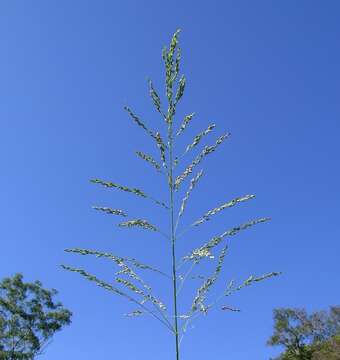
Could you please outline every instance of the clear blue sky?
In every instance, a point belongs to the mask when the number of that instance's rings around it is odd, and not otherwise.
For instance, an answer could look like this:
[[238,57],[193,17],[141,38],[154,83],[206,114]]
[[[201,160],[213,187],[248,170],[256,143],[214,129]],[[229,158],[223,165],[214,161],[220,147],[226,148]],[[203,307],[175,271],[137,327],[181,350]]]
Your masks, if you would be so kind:
[[[340,176],[339,165],[340,3],[336,1],[180,1],[23,1],[3,0],[0,5],[0,29],[1,49],[0,66],[1,246],[0,277],[22,272],[28,280],[40,279],[45,286],[59,289],[60,299],[74,312],[73,325],[57,335],[42,360],[89,359],[173,359],[173,343],[169,335],[159,324],[147,319],[126,319],[121,315],[132,308],[128,304],[72,274],[60,270],[59,263],[84,267],[106,279],[113,278],[114,267],[104,260],[87,259],[63,253],[64,248],[78,246],[110,251],[119,255],[130,255],[165,269],[169,267],[167,242],[151,233],[118,229],[114,218],[96,213],[90,205],[112,206],[125,209],[135,216],[142,216],[164,223],[164,213],[141,199],[91,185],[87,179],[98,177],[141,188],[157,197],[163,197],[161,179],[134,155],[135,150],[154,151],[147,137],[130,120],[121,108],[128,103],[154,129],[162,125],[148,98],[146,80],[150,75],[159,89],[163,84],[160,51],[177,27],[182,27],[183,70],[189,80],[179,115],[194,111],[198,114],[183,140],[182,145],[213,121],[218,125],[215,135],[229,130],[233,136],[203,164],[206,174],[190,203],[186,224],[211,208],[238,195],[256,193],[257,199],[225,212],[183,240],[183,249],[192,248],[230,227],[256,217],[271,216],[273,222],[258,226],[233,238],[223,275],[226,280],[279,270],[284,276],[245,290],[230,300],[229,304],[242,309],[241,313],[213,312],[190,331],[183,344],[183,360],[203,359],[264,360],[278,352],[264,345],[272,330],[272,310],[276,307],[306,307],[310,310],[322,309],[339,302],[339,192]],[[167,300],[165,283],[155,279],[154,285]]]

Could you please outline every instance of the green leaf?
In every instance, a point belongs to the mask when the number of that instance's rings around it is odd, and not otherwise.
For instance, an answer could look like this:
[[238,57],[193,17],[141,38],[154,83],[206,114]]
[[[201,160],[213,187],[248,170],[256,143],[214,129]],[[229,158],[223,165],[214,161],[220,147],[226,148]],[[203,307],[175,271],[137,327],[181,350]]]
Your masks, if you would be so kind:
[[255,198],[255,195],[244,195],[246,196],[238,197],[224,204],[209,211],[203,215],[203,217],[196,221],[191,225],[196,226],[197,226],[201,224],[206,221],[209,221],[211,217],[212,216],[223,210],[227,208],[233,207],[239,203]]
[[17,273],[10,277],[6,277],[0,280],[0,360],[27,360],[36,359],[44,346],[52,340],[55,333],[71,323],[72,313],[60,302],[55,299],[58,292],[54,289],[45,289],[40,281],[29,282],[25,282],[22,273]]

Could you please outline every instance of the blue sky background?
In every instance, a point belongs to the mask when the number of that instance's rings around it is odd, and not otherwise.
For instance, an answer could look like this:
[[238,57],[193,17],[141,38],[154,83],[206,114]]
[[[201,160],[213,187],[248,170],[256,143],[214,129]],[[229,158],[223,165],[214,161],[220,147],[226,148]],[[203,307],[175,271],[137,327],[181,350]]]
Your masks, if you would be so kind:
[[[233,238],[223,275],[225,281],[235,278],[240,281],[249,275],[278,270],[284,272],[281,277],[244,290],[229,300],[228,304],[242,309],[241,313],[212,312],[189,332],[183,343],[183,360],[204,359],[261,360],[277,354],[277,350],[265,346],[272,329],[272,309],[278,307],[305,307],[311,311],[325,308],[339,302],[339,165],[340,3],[336,1],[95,1],[15,1],[3,0],[0,5],[0,36],[1,46],[0,69],[1,245],[0,277],[22,272],[28,280],[40,279],[46,287],[56,287],[60,293],[59,299],[74,312],[72,325],[57,335],[42,360],[79,359],[173,359],[173,340],[162,326],[147,318],[127,319],[121,315],[134,307],[58,267],[62,263],[83,267],[108,280],[113,277],[114,267],[104,260],[87,259],[63,253],[64,248],[77,246],[109,251],[122,256],[130,255],[164,269],[169,269],[169,245],[165,240],[147,232],[123,230],[116,227],[117,219],[96,213],[90,206],[99,205],[123,208],[133,216],[142,216],[166,226],[165,213],[142,199],[112,190],[106,190],[89,183],[89,178],[98,177],[141,188],[159,198],[166,199],[163,180],[134,155],[135,149],[158,155],[148,137],[132,123],[122,108],[127,103],[154,129],[164,127],[148,97],[146,80],[150,76],[162,93],[163,70],[160,52],[176,28],[182,27],[183,71],[187,77],[187,90],[179,109],[179,118],[195,110],[197,116],[178,146],[183,146],[211,122],[217,122],[216,132],[206,140],[210,144],[217,135],[229,130],[233,136],[202,165],[206,173],[190,202],[184,224],[188,224],[206,211],[238,195],[256,193],[256,199],[227,211],[182,239],[181,248],[184,252],[231,227],[256,217],[272,216],[272,223],[260,225]],[[168,284],[155,276],[153,283],[159,294],[168,302]],[[192,294],[183,292],[184,301],[189,302]],[[215,290],[216,295],[224,287],[221,281]]]

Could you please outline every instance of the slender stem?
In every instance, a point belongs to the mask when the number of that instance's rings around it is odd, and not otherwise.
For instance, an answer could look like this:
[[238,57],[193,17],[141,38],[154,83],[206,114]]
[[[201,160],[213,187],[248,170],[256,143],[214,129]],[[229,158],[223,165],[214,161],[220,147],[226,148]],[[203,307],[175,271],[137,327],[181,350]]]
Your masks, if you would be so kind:
[[176,262],[176,252],[175,243],[176,241],[175,236],[174,213],[173,174],[173,132],[172,121],[170,121],[168,132],[169,148],[169,179],[170,201],[170,212],[171,234],[172,260],[173,289],[174,316],[175,343],[176,351],[176,360],[179,360],[179,342],[178,321],[177,298],[177,285]]
[[166,327],[171,331],[173,332],[174,331],[170,325],[168,325],[168,323],[164,321],[158,316],[153,312],[144,306],[142,304],[141,307],[142,308],[148,313],[163,324]]
[[159,313],[164,320],[168,325],[168,327],[173,333],[174,331],[173,327],[172,325],[168,319],[168,318],[156,304],[152,303],[155,308]]
[[186,334],[187,330],[187,329],[189,325],[195,318],[196,317],[190,317],[190,318],[186,320],[182,328],[182,334],[180,340],[180,346],[182,342],[185,334]]
[[195,261],[194,263],[193,261],[189,269],[184,276],[181,284],[178,290],[177,295],[177,297],[180,293],[183,287],[185,282],[192,271],[195,265]]
[[[182,328],[183,332],[183,333],[180,339],[180,343],[182,342],[184,335],[186,332],[188,325],[191,323],[203,314],[203,312],[199,311],[195,313],[192,313],[188,319],[185,322]],[[219,301],[224,297],[226,297],[230,295],[233,291],[229,291],[231,292],[225,292],[219,296],[211,303],[207,306],[207,310],[209,310],[215,306],[216,306]]]
[[169,240],[170,240],[169,236],[164,232],[162,230],[158,229],[157,230],[159,234],[160,232],[160,236],[161,235],[165,238]]
[[180,218],[180,214],[178,214],[177,219],[175,225],[175,229],[174,227],[175,236],[177,234],[177,230],[179,223]]
[[132,297],[128,295],[125,295],[125,297],[136,304],[149,314],[159,321],[164,325],[171,331],[174,332],[174,330],[171,325],[170,323],[170,325],[156,314],[145,306],[146,305],[142,304],[138,301]]
[[192,226],[193,225],[190,225],[184,229],[180,234],[175,237],[179,238],[182,237],[184,234],[190,230],[191,230]]

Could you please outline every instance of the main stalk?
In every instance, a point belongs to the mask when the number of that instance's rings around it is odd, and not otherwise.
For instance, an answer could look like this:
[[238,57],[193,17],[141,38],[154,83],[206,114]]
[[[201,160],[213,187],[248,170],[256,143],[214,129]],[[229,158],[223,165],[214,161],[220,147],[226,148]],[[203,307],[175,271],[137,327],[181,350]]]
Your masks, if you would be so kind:
[[176,262],[176,244],[174,222],[174,201],[173,170],[173,133],[172,120],[169,125],[168,133],[169,147],[169,179],[170,201],[170,212],[171,234],[172,261],[173,288],[173,293],[174,315],[174,324],[175,336],[176,356],[176,360],[179,360],[179,342],[178,321],[177,298],[177,285]]

